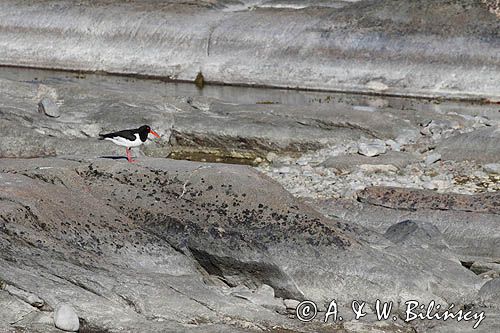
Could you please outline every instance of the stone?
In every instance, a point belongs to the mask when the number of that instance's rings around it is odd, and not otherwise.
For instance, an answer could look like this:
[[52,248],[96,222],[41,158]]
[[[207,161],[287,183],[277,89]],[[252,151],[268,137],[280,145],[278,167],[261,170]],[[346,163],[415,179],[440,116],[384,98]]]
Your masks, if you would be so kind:
[[500,273],[500,263],[496,263],[481,261],[476,261],[471,265],[470,269],[475,273],[479,275],[480,274],[488,272],[493,272]]
[[455,130],[459,128],[460,126],[456,121],[446,120],[431,120],[430,122],[425,125],[421,131],[422,134],[427,135],[438,136],[446,132],[450,132],[451,130]]
[[36,295],[25,291],[15,287],[16,286],[8,285],[9,284],[5,285],[3,289],[12,295],[13,295],[24,301],[34,307],[41,308],[46,303]]
[[358,146],[358,153],[365,156],[371,157],[376,156],[382,154],[384,154],[387,150],[385,143],[381,142],[374,142],[370,143],[360,143]]
[[54,325],[58,328],[65,331],[72,332],[77,332],[80,326],[78,317],[75,311],[71,305],[67,304],[58,304],[54,312]]
[[440,160],[441,159],[441,155],[438,153],[434,153],[425,157],[425,161],[424,161],[427,166],[428,166]]
[[409,220],[405,220],[389,227],[383,236],[397,244],[408,246],[431,246],[438,249],[448,249],[449,247],[438,228],[427,222]]
[[369,81],[366,86],[370,89],[372,90],[379,91],[384,91],[390,88],[385,84],[383,82],[375,81]]
[[293,299],[285,299],[284,298],[283,303],[287,309],[291,309],[295,310],[296,308],[300,303],[300,301]]
[[479,296],[482,302],[487,306],[493,307],[500,310],[500,278],[495,278],[485,283],[481,288],[479,292]]
[[297,165],[304,166],[308,165],[309,161],[306,159],[301,159],[303,158],[299,159],[298,159],[296,163]]
[[50,117],[58,118],[61,114],[59,108],[55,102],[51,99],[47,97],[45,97],[39,102],[38,107],[38,109],[40,113],[44,113],[46,115]]
[[87,125],[83,125],[81,129],[82,132],[86,135],[90,137],[98,137],[100,132],[102,132],[102,127],[97,124],[89,124]]
[[496,174],[500,174],[500,164],[498,163],[489,163],[491,164],[487,164],[483,165],[483,168],[486,172]]
[[429,190],[437,190],[439,188],[437,184],[433,181],[425,181],[422,185],[423,188]]
[[278,159],[278,155],[277,154],[273,152],[269,152],[266,156],[266,160],[270,162],[276,161]]
[[[11,294],[4,290],[0,289],[0,332],[14,332],[19,331],[19,326],[22,327],[22,323],[23,319],[30,316],[30,314],[39,312],[38,309],[34,308],[25,302],[21,299]],[[17,323],[17,328],[13,327],[10,323]],[[53,322],[51,322],[51,326],[53,329]]]
[[500,278],[500,273],[499,271],[491,270],[479,274],[477,275],[484,279],[495,279]]

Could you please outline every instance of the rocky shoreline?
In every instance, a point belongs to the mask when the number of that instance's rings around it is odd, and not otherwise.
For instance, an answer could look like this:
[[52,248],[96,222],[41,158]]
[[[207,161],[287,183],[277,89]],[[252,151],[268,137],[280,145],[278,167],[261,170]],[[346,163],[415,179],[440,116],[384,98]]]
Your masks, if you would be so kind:
[[[78,318],[81,331],[98,332],[138,331],[207,332],[312,332],[342,329],[348,332],[470,331],[472,322],[404,321],[404,308],[393,309],[397,321],[378,321],[371,309],[364,320],[354,319],[349,302],[356,299],[369,302],[372,309],[375,299],[398,302],[415,299],[427,305],[432,300],[485,314],[486,318],[475,331],[488,332],[496,330],[500,321],[496,299],[499,270],[498,152],[499,116],[493,105],[442,103],[339,95],[325,103],[292,104],[232,103],[212,97],[163,96],[156,93],[164,87],[148,81],[96,83],[94,78],[59,78],[55,72],[51,78],[17,81],[7,77],[0,80],[4,97],[1,109],[0,212],[2,304],[10,304],[9,311],[0,311],[0,331],[56,332],[53,320],[70,311],[53,311],[69,304]],[[139,164],[130,164],[120,158],[123,152],[96,140],[97,133],[132,122],[148,122],[164,137],[138,151]],[[216,149],[214,160],[246,155],[255,167],[164,159],[172,153],[208,152]],[[321,311],[311,324],[298,321],[294,308],[302,300],[313,300]],[[346,317],[344,323],[319,321],[334,298]],[[463,143],[475,140],[477,144],[473,152]]]
[[[13,326],[45,331],[52,310],[60,303],[71,303],[81,318],[102,330],[113,332],[119,327],[145,332],[161,330],[191,331],[190,324],[204,331],[221,331],[217,325],[258,331],[278,325],[293,331],[317,331],[319,323],[309,326],[287,318],[284,299],[311,300],[320,305],[334,299],[347,309],[350,299],[372,300],[382,297],[387,301],[415,299],[428,304],[432,299],[442,304],[481,304],[490,294],[479,297],[481,285],[492,278],[487,275],[478,276],[461,264],[447,233],[418,233],[428,227],[419,221],[417,230],[398,227],[402,241],[373,231],[359,223],[347,223],[335,217],[326,218],[291,196],[276,183],[248,167],[144,158],[137,166],[121,161],[101,159],[95,160],[45,158],[41,159],[3,159],[1,164],[2,262],[3,302],[15,302],[17,308],[7,311],[7,319],[19,318]],[[353,320],[350,324],[357,324],[369,331],[377,326],[372,320],[362,323]],[[38,301],[28,301],[10,290],[19,290]],[[405,330],[407,323],[392,323],[391,327]],[[493,196],[492,203],[497,208],[499,197]],[[482,326],[490,330],[494,322]],[[498,211],[487,212],[498,218]]]
[[[355,333],[500,332],[500,112],[498,84],[500,69],[498,1],[368,1],[281,0],[139,1],[42,1],[8,0],[0,3],[0,333],[77,331],[81,333],[156,332],[262,332],[279,333],[338,332]],[[97,139],[99,134],[146,124],[162,136],[132,151],[138,163],[128,163],[121,148]],[[437,304],[458,317],[443,321],[434,311]],[[392,305],[385,319],[377,318],[380,302]],[[421,308],[423,320],[413,316]]]

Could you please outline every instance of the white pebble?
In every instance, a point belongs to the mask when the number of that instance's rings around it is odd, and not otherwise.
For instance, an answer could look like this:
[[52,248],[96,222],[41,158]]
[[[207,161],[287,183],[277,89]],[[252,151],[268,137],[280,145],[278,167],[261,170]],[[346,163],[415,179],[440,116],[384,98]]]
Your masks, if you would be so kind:
[[358,150],[359,154],[370,157],[373,157],[385,153],[387,149],[385,143],[373,142],[371,143],[360,143],[358,146]]
[[79,320],[77,315],[75,311],[71,305],[62,303],[64,304],[59,304],[56,308],[54,312],[54,321],[55,327],[65,331],[71,332],[75,332],[79,330]]

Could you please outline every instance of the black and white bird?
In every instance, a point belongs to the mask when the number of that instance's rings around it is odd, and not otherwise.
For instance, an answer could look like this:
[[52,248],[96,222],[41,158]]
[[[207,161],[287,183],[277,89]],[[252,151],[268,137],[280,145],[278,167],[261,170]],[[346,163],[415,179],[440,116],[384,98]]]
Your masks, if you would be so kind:
[[148,139],[148,135],[151,134],[160,139],[160,136],[147,125],[144,125],[136,129],[131,129],[123,130],[111,133],[104,134],[100,134],[99,140],[109,140],[117,145],[126,147],[126,153],[128,162],[136,162],[132,159],[130,151],[132,147],[137,147],[143,144]]

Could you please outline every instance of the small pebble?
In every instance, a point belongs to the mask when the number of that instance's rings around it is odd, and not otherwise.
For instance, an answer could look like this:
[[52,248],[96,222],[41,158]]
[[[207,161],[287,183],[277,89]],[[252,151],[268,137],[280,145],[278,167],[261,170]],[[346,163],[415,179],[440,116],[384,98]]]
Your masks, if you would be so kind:
[[50,117],[58,118],[61,114],[60,113],[59,108],[55,102],[51,99],[47,97],[44,97],[38,104],[38,111]]

